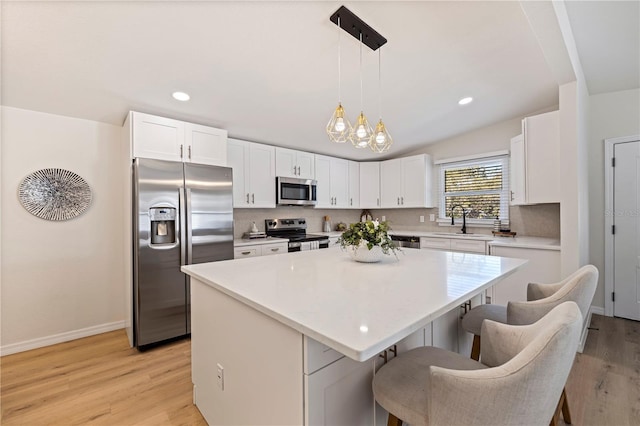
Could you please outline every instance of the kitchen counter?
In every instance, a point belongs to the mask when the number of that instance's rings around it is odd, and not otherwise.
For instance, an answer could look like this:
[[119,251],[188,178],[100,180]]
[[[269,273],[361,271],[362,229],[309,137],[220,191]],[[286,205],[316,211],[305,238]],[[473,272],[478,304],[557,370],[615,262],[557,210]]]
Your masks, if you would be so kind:
[[443,232],[411,231],[413,230],[394,230],[389,232],[390,235],[402,236],[425,237],[435,238],[458,239],[487,241],[490,246],[498,246],[541,249],[552,250],[561,250],[560,240],[552,238],[522,236],[518,237],[496,237],[490,234],[467,234]]
[[427,250],[405,250],[398,258],[387,255],[381,263],[367,264],[354,262],[346,253],[333,250],[319,250],[278,256],[260,257],[183,266],[182,271],[197,280],[307,336],[319,341],[357,361],[366,360],[491,286],[527,263],[523,260],[470,254],[463,257],[457,256],[453,253]]
[[257,245],[274,244],[283,243],[287,243],[289,240],[285,238],[269,237],[264,238],[246,239],[234,239],[234,247],[239,247]]

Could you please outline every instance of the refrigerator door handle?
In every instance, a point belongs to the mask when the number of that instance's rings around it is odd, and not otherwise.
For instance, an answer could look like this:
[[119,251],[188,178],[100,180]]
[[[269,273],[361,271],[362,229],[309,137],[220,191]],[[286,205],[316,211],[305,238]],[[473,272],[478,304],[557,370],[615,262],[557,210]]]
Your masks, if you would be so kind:
[[187,264],[193,264],[192,243],[193,236],[192,233],[192,226],[191,203],[191,188],[186,188],[186,211],[185,213],[186,233],[189,237],[187,241]]
[[178,189],[179,197],[180,224],[179,222],[180,229],[180,265],[186,265],[186,244],[187,236],[185,219],[186,217],[185,190],[184,186]]

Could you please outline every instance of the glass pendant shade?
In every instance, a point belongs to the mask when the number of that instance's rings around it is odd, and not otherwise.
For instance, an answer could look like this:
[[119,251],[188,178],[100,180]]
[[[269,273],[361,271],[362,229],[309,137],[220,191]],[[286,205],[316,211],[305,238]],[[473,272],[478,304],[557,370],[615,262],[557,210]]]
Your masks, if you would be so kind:
[[380,119],[376,126],[375,130],[371,139],[369,145],[372,151],[377,153],[381,153],[385,152],[390,149],[393,142],[392,138],[381,119]]
[[373,130],[369,124],[367,119],[362,111],[357,119],[356,125],[352,129],[349,138],[353,145],[357,148],[364,148],[368,147],[373,134]]
[[338,143],[345,143],[349,138],[350,133],[352,129],[351,124],[345,116],[344,107],[339,103],[326,127],[326,131],[331,141]]

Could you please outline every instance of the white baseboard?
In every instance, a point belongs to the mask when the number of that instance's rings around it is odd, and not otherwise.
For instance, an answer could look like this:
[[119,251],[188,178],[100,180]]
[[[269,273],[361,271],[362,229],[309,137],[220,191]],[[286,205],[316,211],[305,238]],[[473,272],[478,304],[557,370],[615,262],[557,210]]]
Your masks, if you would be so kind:
[[62,333],[21,342],[5,345],[0,347],[0,356],[3,356],[26,351],[65,342],[81,338],[95,335],[124,328],[126,322],[123,320],[99,325],[77,330]]
[[604,308],[596,306],[591,306],[588,312],[584,327],[581,336],[577,353],[582,353],[586,342],[591,321],[593,314],[604,315]]

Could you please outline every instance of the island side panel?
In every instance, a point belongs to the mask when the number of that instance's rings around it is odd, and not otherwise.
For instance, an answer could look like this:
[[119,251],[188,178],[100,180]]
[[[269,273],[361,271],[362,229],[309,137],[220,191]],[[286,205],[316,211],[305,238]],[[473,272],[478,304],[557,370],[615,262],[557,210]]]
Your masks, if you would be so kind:
[[[192,355],[192,380],[194,384],[194,401],[209,425],[300,425],[304,422],[303,355],[303,338],[302,334],[232,298],[192,277],[191,281]],[[218,382],[218,363],[224,368],[224,390],[220,389]]]

